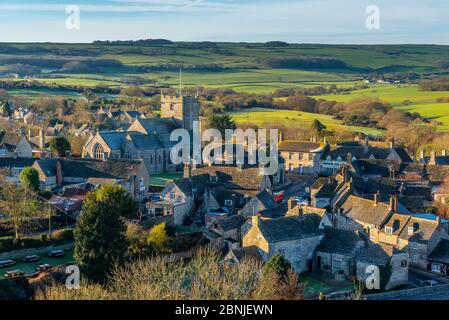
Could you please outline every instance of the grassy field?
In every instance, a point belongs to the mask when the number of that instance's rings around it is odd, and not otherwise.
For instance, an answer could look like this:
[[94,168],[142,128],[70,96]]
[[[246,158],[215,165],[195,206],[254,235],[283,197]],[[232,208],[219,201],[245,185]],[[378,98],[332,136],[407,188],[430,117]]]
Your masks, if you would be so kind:
[[150,184],[151,186],[155,186],[162,187],[166,185],[166,183],[172,180],[174,180],[182,178],[183,173],[164,173],[162,174],[152,174],[150,178]]
[[341,123],[341,121],[333,119],[332,116],[296,111],[267,109],[258,108],[254,108],[247,111],[243,111],[230,113],[237,124],[253,124],[262,127],[266,124],[273,123],[287,125],[291,124],[300,125],[304,127],[309,127],[316,118],[330,129],[336,130],[343,129],[356,132],[360,132],[374,136],[378,136],[384,133],[378,129],[360,127],[346,126]]
[[327,95],[317,96],[314,98],[321,99],[332,100],[340,102],[347,102],[353,100],[370,97],[386,102],[394,106],[404,106],[403,102],[408,100],[415,104],[435,103],[437,98],[449,98],[449,91],[420,91],[418,85],[407,85],[403,84],[399,85],[389,85],[374,85],[370,88],[366,89],[355,90],[349,93],[334,95]]

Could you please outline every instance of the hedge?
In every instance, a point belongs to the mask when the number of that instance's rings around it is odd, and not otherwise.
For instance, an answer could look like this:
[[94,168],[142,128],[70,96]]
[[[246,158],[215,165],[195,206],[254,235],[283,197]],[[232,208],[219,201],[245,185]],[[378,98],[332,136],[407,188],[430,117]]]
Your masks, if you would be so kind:
[[10,236],[4,237],[0,237],[0,252],[4,252],[23,249],[44,247],[44,246],[65,244],[74,240],[74,233],[72,229],[63,229],[55,231],[51,234],[51,239],[49,239],[48,235],[44,234],[38,236],[30,237],[22,237],[19,241],[15,242],[14,237]]

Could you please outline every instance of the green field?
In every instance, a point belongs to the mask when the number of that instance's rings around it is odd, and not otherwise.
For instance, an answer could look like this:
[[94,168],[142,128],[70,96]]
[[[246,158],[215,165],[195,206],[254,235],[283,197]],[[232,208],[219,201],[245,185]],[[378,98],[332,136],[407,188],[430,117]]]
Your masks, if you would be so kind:
[[316,118],[330,129],[336,130],[343,129],[356,132],[359,132],[374,136],[379,136],[383,134],[383,132],[377,129],[361,127],[349,126],[343,125],[341,121],[333,119],[332,116],[298,111],[268,109],[258,108],[254,108],[247,111],[233,112],[231,114],[234,120],[238,124],[250,124],[262,127],[266,124],[274,123],[279,124],[288,125],[290,124],[299,125],[303,127],[309,127]]
[[150,178],[150,184],[151,186],[155,186],[162,187],[166,185],[166,183],[172,180],[174,180],[182,178],[183,173],[164,173],[162,174],[152,174]]

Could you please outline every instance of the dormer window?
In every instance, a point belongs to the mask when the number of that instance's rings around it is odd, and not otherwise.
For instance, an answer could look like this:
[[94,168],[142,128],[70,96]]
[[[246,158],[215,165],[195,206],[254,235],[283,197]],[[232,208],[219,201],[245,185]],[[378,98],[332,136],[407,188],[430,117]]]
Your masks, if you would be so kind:
[[225,206],[232,206],[233,202],[232,200],[225,200]]
[[211,176],[210,178],[210,182],[215,183],[219,182],[218,181],[218,176]]
[[393,228],[391,227],[386,226],[385,229],[385,233],[389,235],[391,235],[393,232]]
[[327,162],[331,162],[332,160],[333,159],[329,156],[327,156],[326,161]]
[[337,158],[337,162],[340,162],[338,163],[342,162],[342,158],[340,156]]

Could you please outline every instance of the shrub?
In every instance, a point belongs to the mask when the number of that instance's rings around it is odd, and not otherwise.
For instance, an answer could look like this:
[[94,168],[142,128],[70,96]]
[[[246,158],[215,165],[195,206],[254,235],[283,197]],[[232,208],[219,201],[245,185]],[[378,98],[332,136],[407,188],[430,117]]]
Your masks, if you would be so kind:
[[1,237],[0,240],[0,252],[2,252],[9,251],[14,249],[14,237],[10,236],[6,237]]
[[74,231],[71,229],[63,229],[55,231],[52,234],[52,239],[55,241],[64,241],[73,240],[74,238]]

